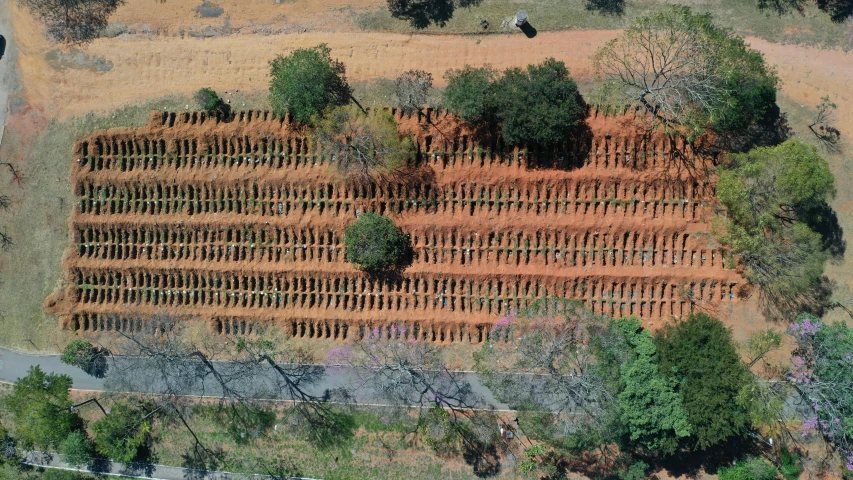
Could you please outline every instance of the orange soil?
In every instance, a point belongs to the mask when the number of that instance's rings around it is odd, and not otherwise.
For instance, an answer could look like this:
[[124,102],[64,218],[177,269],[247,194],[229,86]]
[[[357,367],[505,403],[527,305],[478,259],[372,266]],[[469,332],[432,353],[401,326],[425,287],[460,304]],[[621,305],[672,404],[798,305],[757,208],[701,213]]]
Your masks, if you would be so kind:
[[[72,219],[73,244],[66,255],[67,286],[46,301],[46,307],[74,329],[122,328],[109,324],[109,314],[149,314],[166,308],[210,320],[222,332],[251,329],[256,322],[274,321],[305,337],[344,337],[348,326],[403,321],[433,329],[434,341],[482,340],[482,326],[540,296],[559,295],[583,298],[595,312],[617,315],[635,314],[650,320],[684,315],[690,307],[690,295],[698,308],[712,310],[737,298],[743,280],[722,266],[721,255],[707,239],[705,218],[712,195],[709,178],[694,179],[671,168],[674,150],[692,156],[692,147],[640,136],[632,127],[633,114],[609,117],[594,111],[588,120],[594,134],[587,145],[576,141],[577,158],[566,159],[568,169],[530,168],[524,152],[498,153],[500,145],[479,144],[450,116],[430,111],[434,126],[421,119],[396,115],[403,131],[415,135],[421,153],[421,182],[397,182],[371,187],[344,184],[325,161],[308,153],[299,133],[264,112],[247,112],[233,122],[221,122],[198,113],[166,116],[154,113],[148,128],[98,131],[78,145],[72,179],[79,201]],[[344,261],[343,230],[361,211],[378,211],[391,216],[413,238],[414,261],[399,278],[381,281],[369,278]]]

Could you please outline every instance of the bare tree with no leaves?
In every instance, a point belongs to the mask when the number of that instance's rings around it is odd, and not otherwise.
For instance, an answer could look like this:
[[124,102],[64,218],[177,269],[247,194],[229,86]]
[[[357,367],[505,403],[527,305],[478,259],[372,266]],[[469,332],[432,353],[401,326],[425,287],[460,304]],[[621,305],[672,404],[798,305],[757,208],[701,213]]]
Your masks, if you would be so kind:
[[429,92],[433,85],[433,78],[431,74],[422,70],[408,70],[395,80],[394,91],[398,108],[405,114],[412,114],[420,111],[423,105],[427,104]]

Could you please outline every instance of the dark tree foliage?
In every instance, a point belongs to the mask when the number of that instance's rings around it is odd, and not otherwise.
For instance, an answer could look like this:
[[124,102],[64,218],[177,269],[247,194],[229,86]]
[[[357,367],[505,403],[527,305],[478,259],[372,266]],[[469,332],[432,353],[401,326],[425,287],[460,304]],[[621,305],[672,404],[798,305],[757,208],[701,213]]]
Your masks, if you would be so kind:
[[287,56],[279,56],[271,61],[270,103],[274,114],[280,116],[290,113],[297,122],[308,123],[312,118],[321,114],[326,108],[348,104],[351,97],[351,90],[346,80],[344,63],[331,59],[329,48],[324,44],[308,49],[297,49]]
[[817,0],[818,7],[828,13],[833,21],[839,23],[844,21],[853,14],[853,0]]
[[661,373],[675,381],[692,430],[691,438],[696,448],[703,450],[722,443],[731,438],[744,435],[748,427],[747,410],[736,401],[738,395],[753,379],[738,354],[730,331],[718,320],[703,313],[696,313],[689,316],[686,320],[664,326],[655,336]]
[[216,111],[223,105],[223,101],[213,89],[207,87],[200,89],[194,94],[194,98],[201,109],[210,112]]
[[346,260],[357,265],[361,269],[367,271],[375,271],[389,269],[400,265],[408,246],[409,238],[388,218],[368,211],[346,229],[343,241],[346,246]]
[[496,118],[500,123],[503,137],[506,142],[513,145],[531,145],[548,146],[555,145],[566,139],[571,130],[582,122],[585,114],[585,105],[573,80],[563,62],[550,58],[537,65],[529,65],[525,71],[520,68],[507,69],[501,78],[494,83],[488,100]]
[[445,76],[449,84],[444,92],[445,105],[450,112],[471,123],[499,123],[504,140],[510,145],[553,146],[565,140],[582,121],[585,114],[585,104],[579,93],[575,82],[562,62],[550,58],[537,65],[529,65],[526,69],[516,68],[507,69],[499,78],[490,67],[474,68],[467,66],[461,70],[450,70]]
[[602,14],[618,16],[622,16],[624,12],[625,0],[585,0],[585,9],[592,11],[596,11]]
[[30,368],[27,375],[16,382],[11,393],[2,400],[3,405],[11,415],[15,428],[15,438],[26,448],[55,448],[73,431],[79,430],[82,426],[80,418],[69,410],[72,404],[69,391],[72,385],[72,379],[65,375],[47,374],[38,366]]
[[434,24],[444,28],[447,21],[451,19],[456,8],[461,7],[469,7],[479,5],[482,0],[388,0],[388,7],[393,17],[409,21],[411,26],[418,29],[422,29]]
[[18,0],[19,4],[27,8],[45,24],[47,37],[54,41],[76,44],[83,43],[97,38],[102,30],[107,26],[109,17],[119,6],[123,4],[125,0]]
[[449,70],[443,75],[448,84],[443,93],[444,103],[448,111],[465,121],[476,124],[486,120],[488,111],[487,96],[491,84],[497,74],[490,66],[477,68],[466,65],[463,69]]

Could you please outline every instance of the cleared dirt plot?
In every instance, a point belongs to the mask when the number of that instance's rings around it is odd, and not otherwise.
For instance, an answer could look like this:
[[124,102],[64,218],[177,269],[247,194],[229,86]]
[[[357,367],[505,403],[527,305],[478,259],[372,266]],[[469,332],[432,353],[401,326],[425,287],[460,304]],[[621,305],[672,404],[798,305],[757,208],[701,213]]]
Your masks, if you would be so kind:
[[[298,337],[342,339],[400,321],[410,326],[407,335],[438,342],[481,342],[490,323],[539,297],[554,295],[582,299],[596,312],[618,316],[636,315],[649,322],[687,314],[691,308],[709,310],[737,300],[745,285],[740,275],[724,267],[721,255],[708,234],[714,195],[713,179],[693,177],[673,166],[698,160],[694,147],[638,134],[632,112],[611,116],[592,109],[588,119],[592,134],[574,145],[555,167],[535,167],[534,153],[506,148],[498,141],[470,134],[447,114],[431,111],[411,117],[394,112],[401,129],[416,136],[421,175],[373,185],[346,184],[327,160],[314,155],[302,132],[264,111],[239,112],[231,122],[201,113],[155,113],[146,128],[99,131],[77,144],[71,178],[77,201],[70,226],[73,242],[65,257],[66,286],[46,300],[46,308],[59,316],[64,327],[89,331],[133,328],[132,316],[166,310],[205,319],[221,334],[249,334],[262,325],[274,323]],[[413,261],[402,273],[378,278],[362,273],[344,261],[343,230],[361,214],[370,210],[390,217],[412,238]]]

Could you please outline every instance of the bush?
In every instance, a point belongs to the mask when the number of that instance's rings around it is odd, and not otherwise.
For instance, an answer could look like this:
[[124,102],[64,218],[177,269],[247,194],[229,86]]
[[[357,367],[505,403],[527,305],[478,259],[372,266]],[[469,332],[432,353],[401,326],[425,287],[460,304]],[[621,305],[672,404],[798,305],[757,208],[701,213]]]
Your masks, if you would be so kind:
[[346,229],[343,241],[346,246],[346,260],[357,265],[363,270],[370,271],[389,269],[400,265],[408,246],[408,236],[403,234],[399,228],[388,218],[368,211]]
[[466,65],[463,69],[447,71],[444,76],[447,85],[443,93],[445,105],[448,111],[465,121],[472,123],[479,123],[487,119],[487,103],[486,99],[490,85],[497,73],[489,67],[476,68]]
[[776,478],[777,474],[777,469],[760,457],[747,457],[746,459],[740,460],[732,467],[722,467],[718,469],[719,480],[772,480]]
[[200,5],[193,9],[200,17],[205,18],[215,18],[220,16],[224,13],[224,9],[218,5],[213,3],[208,0],[206,0]]
[[213,89],[206,87],[201,89],[200,89],[195,93],[194,98],[196,102],[202,110],[209,112],[217,111],[223,105],[223,101]]
[[270,62],[271,69],[270,102],[274,114],[282,117],[289,112],[297,122],[307,123],[329,107],[345,105],[350,102],[351,90],[347,82],[343,63],[331,59],[330,50],[324,43],[319,46],[307,49],[297,49],[287,56],[279,56]]
[[415,153],[414,144],[409,137],[401,138],[396,121],[388,112],[376,109],[366,113],[354,106],[344,106],[328,110],[323,117],[315,120],[316,127],[311,132],[313,140],[319,147],[320,154],[335,164],[339,171],[349,178],[369,182],[392,175],[407,164]]
[[65,462],[72,466],[77,467],[88,465],[91,460],[93,450],[91,442],[83,431],[76,431],[70,433],[59,445],[59,452],[63,455]]
[[141,420],[145,414],[119,401],[112,406],[109,414],[95,423],[92,428],[95,438],[95,445],[98,452],[112,460],[122,463],[129,463],[137,459],[141,448],[146,444],[151,424],[146,420]]
[[107,26],[109,17],[117,8],[123,4],[125,0],[93,0],[79,1],[57,0],[17,0],[20,5],[26,7],[45,24],[47,37],[52,41],[74,44],[84,43],[96,39]]

